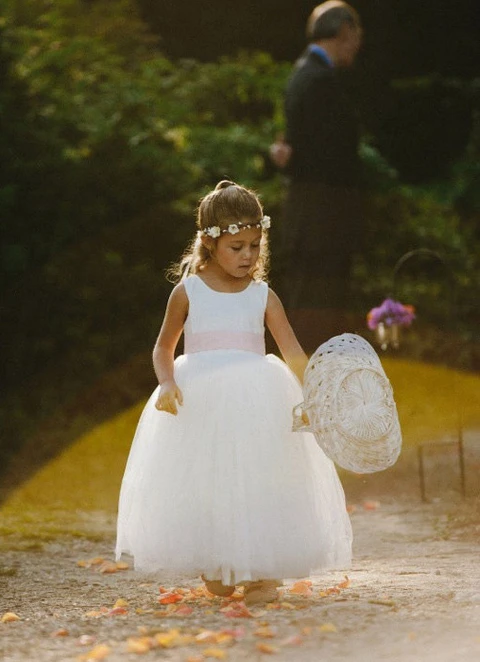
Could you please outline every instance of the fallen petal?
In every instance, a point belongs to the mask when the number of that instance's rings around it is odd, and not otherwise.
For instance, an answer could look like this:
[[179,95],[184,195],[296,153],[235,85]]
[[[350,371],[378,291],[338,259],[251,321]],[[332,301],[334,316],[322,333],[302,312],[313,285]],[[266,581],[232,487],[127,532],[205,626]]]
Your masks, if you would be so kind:
[[327,623],[323,624],[318,628],[320,632],[327,633],[334,633],[338,632],[336,626],[332,623]]
[[161,647],[166,648],[170,648],[176,645],[178,641],[180,634],[178,630],[174,629],[164,633],[159,633],[155,635],[155,640]]
[[94,647],[92,650],[78,658],[82,662],[91,662],[106,659],[112,650],[109,646],[102,644],[99,645]]
[[275,632],[272,630],[270,626],[266,626],[264,627],[258,628],[254,633],[256,636],[264,638],[272,638],[275,636]]
[[118,572],[117,564],[113,562],[109,561],[106,561],[100,565],[98,569],[98,572],[104,574],[112,574]]
[[311,587],[312,583],[311,581],[299,581],[294,584],[289,590],[290,593],[300,595],[308,595],[306,596],[312,595],[312,591]]
[[154,642],[150,638],[146,637],[140,637],[138,638],[132,637],[127,640],[127,652],[132,653],[141,654],[149,652],[154,646]]
[[172,604],[183,600],[183,596],[178,593],[171,592],[167,592],[160,595],[162,596],[158,598],[158,602],[161,604]]
[[3,623],[13,622],[16,621],[21,620],[19,616],[13,612],[7,612],[2,616],[1,621]]
[[343,581],[338,584],[337,583],[337,587],[341,589],[348,588],[350,585],[350,581],[349,577],[345,575],[345,577],[344,581]]
[[108,613],[108,616],[115,616],[124,615],[128,614],[128,610],[124,607],[119,607],[111,609]]
[[258,642],[256,645],[256,649],[261,652],[264,653],[269,654],[273,654],[278,653],[279,649],[275,647],[268,644],[262,642]]
[[209,630],[204,630],[195,636],[195,642],[200,643],[217,643],[217,636],[216,632]]

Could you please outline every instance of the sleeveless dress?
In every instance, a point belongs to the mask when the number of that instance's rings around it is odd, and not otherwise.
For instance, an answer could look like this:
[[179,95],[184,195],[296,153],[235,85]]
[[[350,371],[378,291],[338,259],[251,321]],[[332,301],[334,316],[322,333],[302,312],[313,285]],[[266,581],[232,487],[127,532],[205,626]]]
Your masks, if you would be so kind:
[[267,283],[253,281],[240,293],[222,293],[213,290],[194,274],[183,281],[190,307],[184,329],[185,352],[174,361],[174,376],[185,400],[176,416],[155,409],[159,386],[145,406],[134,437],[121,488],[118,518],[116,551],[118,559],[123,552],[132,554],[136,569],[159,573],[164,581],[204,576],[231,585],[258,579],[302,578],[325,568],[344,568],[350,563],[352,535],[343,490],[333,464],[319,448],[312,433],[292,432],[292,408],[303,400],[301,385],[285,363],[273,355],[265,355],[264,320],[268,291]]

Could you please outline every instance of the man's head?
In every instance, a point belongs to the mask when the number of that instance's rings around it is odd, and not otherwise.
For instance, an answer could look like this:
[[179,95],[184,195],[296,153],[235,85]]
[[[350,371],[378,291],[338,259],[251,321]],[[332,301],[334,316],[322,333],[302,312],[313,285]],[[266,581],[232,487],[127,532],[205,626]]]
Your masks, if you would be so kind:
[[310,42],[318,44],[325,48],[333,60],[336,66],[348,67],[353,64],[361,44],[362,38],[362,30],[359,15],[350,5],[340,0],[329,0],[315,7],[307,22],[307,36]]

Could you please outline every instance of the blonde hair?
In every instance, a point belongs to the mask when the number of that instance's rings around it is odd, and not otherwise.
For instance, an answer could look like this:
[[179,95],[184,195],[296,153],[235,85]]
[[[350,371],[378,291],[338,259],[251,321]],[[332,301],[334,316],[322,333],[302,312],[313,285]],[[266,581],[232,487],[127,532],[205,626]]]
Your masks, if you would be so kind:
[[[202,241],[200,231],[213,226],[218,226],[221,230],[227,229],[230,224],[247,219],[253,223],[259,223],[263,217],[263,209],[258,197],[253,191],[227,180],[222,180],[216,185],[215,189],[201,199],[197,211],[196,224],[199,231],[187,248],[178,263],[172,265],[167,271],[167,280],[176,283],[191,274],[196,274],[202,270],[211,258],[211,252]],[[254,280],[263,280],[268,277],[269,257],[269,248],[267,234],[262,230],[259,257],[250,274]],[[218,239],[212,239],[216,244]]]

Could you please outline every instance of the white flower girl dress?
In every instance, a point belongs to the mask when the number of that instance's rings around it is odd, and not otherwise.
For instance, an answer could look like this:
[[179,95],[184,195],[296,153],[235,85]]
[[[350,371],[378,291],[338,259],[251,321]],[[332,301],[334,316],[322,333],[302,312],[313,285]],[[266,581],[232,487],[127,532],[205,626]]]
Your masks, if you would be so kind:
[[323,568],[346,568],[351,558],[351,529],[343,491],[333,464],[319,448],[312,433],[292,432],[292,408],[303,400],[301,385],[284,362],[273,355],[265,355],[264,318],[268,292],[267,283],[253,281],[240,293],[222,293],[213,290],[194,274],[183,281],[190,307],[184,329],[185,353],[175,360],[175,379],[185,398],[177,416],[155,410],[158,389],[152,394],[141,416],[129,456],[120,494],[117,539],[117,559],[124,552],[134,555],[135,569],[158,572],[164,581],[204,576],[231,585],[259,579],[303,578]]

